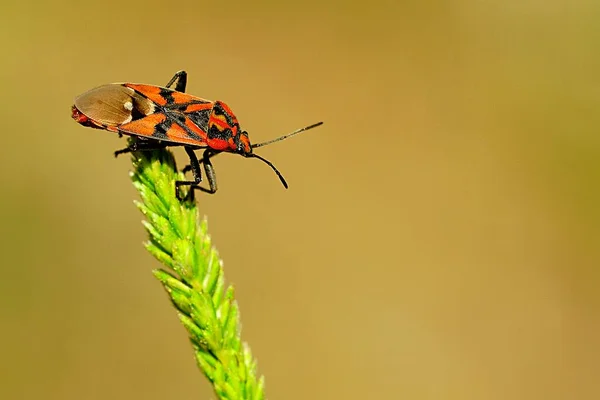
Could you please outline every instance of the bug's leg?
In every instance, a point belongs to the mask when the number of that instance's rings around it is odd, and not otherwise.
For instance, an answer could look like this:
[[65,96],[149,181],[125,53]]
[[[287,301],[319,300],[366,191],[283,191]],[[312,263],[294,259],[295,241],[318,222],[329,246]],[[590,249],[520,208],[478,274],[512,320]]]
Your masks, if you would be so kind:
[[180,186],[191,186],[186,199],[193,200],[194,196],[194,192],[193,188],[197,187],[200,182],[202,181],[201,172],[198,160],[192,148],[186,146],[184,148],[190,160],[190,165],[193,175],[194,180],[190,181],[185,181],[183,180],[175,182],[175,190],[176,198],[180,200],[184,200],[180,194]]
[[[202,161],[199,162],[195,154],[191,148],[185,147],[187,153],[190,158],[190,165],[183,169],[186,171],[191,170],[193,172],[194,180],[192,181],[176,181],[176,192],[177,198],[181,200],[179,192],[179,186],[186,185],[190,185],[190,190],[188,193],[188,199],[193,199],[194,195],[193,194],[194,190],[200,190],[207,193],[214,194],[217,190],[216,175],[210,159],[212,157],[220,153],[214,152],[210,149],[206,149],[201,160]],[[200,162],[204,165],[203,166],[209,183],[209,188],[198,186],[202,179],[201,179]]]
[[176,73],[171,80],[167,83],[166,87],[170,89],[174,89],[175,91],[184,92],[185,92],[187,81],[187,72],[182,70],[177,72]]
[[213,153],[208,149],[204,152],[202,161],[207,178],[210,188],[210,189],[203,188],[198,186],[198,189],[208,193],[215,194],[218,188],[217,186],[216,175],[214,169],[210,160],[210,158],[219,153]]
[[[216,155],[220,153],[218,152],[208,151],[208,148],[204,153],[203,158],[199,160],[199,163],[203,163]],[[192,166],[191,165],[187,165],[182,169],[182,173],[186,173],[192,170]],[[212,163],[211,165],[209,161],[210,167],[211,169],[212,167]]]
[[144,142],[137,140],[127,147],[120,150],[114,151],[114,156],[117,157],[120,155],[137,151],[148,151],[160,149],[164,148],[166,144],[156,141],[152,141]]

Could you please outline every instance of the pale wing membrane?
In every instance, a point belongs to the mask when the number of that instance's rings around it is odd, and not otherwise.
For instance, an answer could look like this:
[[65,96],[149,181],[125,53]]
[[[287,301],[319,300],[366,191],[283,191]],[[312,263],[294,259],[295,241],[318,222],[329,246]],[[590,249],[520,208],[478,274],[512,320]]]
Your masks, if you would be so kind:
[[118,126],[132,121],[132,119],[151,114],[154,110],[154,105],[149,100],[138,94],[132,89],[116,84],[108,84],[93,89],[81,95],[75,99],[75,106],[79,111],[92,120],[97,121],[107,126]]

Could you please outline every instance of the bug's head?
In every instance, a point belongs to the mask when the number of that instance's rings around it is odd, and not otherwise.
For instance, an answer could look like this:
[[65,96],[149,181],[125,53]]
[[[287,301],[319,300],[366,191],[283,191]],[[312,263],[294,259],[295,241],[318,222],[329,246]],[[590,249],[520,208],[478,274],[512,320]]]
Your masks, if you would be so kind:
[[250,141],[249,136],[247,131],[242,131],[240,128],[238,136],[236,135],[234,140],[236,144],[236,152],[242,155],[246,156],[252,153],[252,147]]

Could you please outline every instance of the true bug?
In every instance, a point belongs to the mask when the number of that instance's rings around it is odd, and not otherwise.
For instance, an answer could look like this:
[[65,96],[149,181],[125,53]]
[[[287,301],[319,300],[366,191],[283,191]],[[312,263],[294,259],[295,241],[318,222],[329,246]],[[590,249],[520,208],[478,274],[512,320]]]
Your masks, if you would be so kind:
[[[175,185],[176,196],[181,199],[179,187],[189,185],[191,195],[195,189],[214,194],[217,190],[216,176],[210,158],[222,152],[236,153],[249,158],[257,158],[271,167],[279,177],[285,188],[289,187],[282,175],[272,163],[254,153],[253,149],[285,139],[323,124],[319,122],[274,139],[256,144],[251,144],[247,132],[242,130],[236,117],[230,108],[223,101],[212,101],[186,94],[187,73],[179,70],[164,87],[143,84],[123,83],[108,84],[89,90],[76,98],[72,107],[72,118],[81,125],[136,137],[135,141],[129,146],[115,152],[115,156],[136,151],[150,150],[170,146],[183,146],[190,160],[190,165],[184,168],[184,172],[192,170],[194,181],[177,181]],[[200,164],[202,162],[209,184],[209,188],[199,186],[202,180]],[[200,162],[193,151],[199,149],[205,149]]]

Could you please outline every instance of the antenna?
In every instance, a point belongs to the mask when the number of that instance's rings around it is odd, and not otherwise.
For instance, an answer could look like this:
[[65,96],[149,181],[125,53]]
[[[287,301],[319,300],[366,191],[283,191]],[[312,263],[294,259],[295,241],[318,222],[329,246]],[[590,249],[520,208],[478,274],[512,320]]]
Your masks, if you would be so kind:
[[269,161],[256,154],[252,153],[246,155],[246,157],[249,157],[256,158],[262,161],[271,167],[277,175],[286,189],[288,188],[288,184],[287,183],[282,175],[273,164]]
[[[252,149],[259,147],[265,146],[272,143],[284,140],[288,138],[310,129],[317,127],[323,124],[323,122],[319,122],[297,130],[290,133],[268,141],[256,144],[251,145]],[[249,157],[256,158],[262,161],[271,167],[275,173],[276,173],[284,187],[287,189],[288,185],[281,173],[277,169],[271,162],[260,156],[254,153],[247,153],[243,156]]]
[[[303,128],[302,128],[290,133],[274,139],[264,142],[256,144],[251,145],[252,148],[256,148],[260,147],[276,142],[281,141],[298,134],[305,131],[319,126],[323,124],[323,122],[319,122]],[[275,168],[275,167],[266,160],[256,156],[261,159],[267,163],[275,170],[286,187],[287,187],[283,178],[279,172]]]

